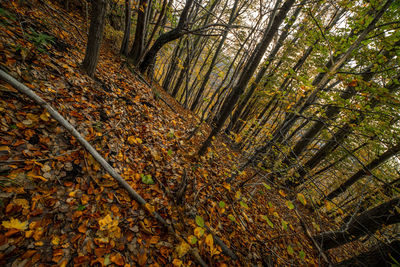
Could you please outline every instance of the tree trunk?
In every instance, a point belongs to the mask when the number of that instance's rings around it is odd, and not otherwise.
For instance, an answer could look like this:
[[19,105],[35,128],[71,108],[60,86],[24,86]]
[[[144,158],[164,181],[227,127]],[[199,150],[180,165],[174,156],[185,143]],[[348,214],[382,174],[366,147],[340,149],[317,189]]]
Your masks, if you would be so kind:
[[150,47],[152,41],[154,37],[156,32],[158,31],[158,29],[161,25],[163,19],[165,15],[167,6],[167,0],[163,0],[163,3],[162,8],[160,12],[155,25],[153,29],[147,42],[146,46]]
[[387,151],[365,166],[365,168],[360,169],[360,170],[343,183],[336,189],[327,195],[326,198],[327,200],[331,200],[335,198],[345,192],[348,188],[361,179],[367,175],[374,169],[382,164],[392,157],[400,153],[400,144],[399,144],[395,146],[387,150]]
[[140,1],[138,9],[137,21],[136,25],[135,36],[131,50],[129,53],[129,57],[132,61],[133,64],[136,65],[139,63],[141,57],[144,50],[144,46],[146,29],[147,25],[146,25],[148,10],[148,1],[146,0],[140,0]]
[[88,40],[86,48],[85,57],[82,63],[82,67],[87,73],[90,77],[94,76],[95,71],[98,61],[103,34],[104,30],[105,18],[107,6],[107,0],[94,0],[91,13],[91,20]]
[[[298,141],[291,151],[287,158],[283,162],[284,166],[289,165],[291,160],[299,157],[307,147],[314,138],[325,126],[325,120],[332,121],[338,115],[341,110],[339,106],[328,106],[325,110],[324,114],[326,118],[320,118],[310,127],[306,133],[302,135],[302,139]],[[356,93],[356,87],[358,84],[354,85],[348,85],[346,89],[339,97],[344,100],[352,98]],[[365,69],[364,73],[361,77],[363,83],[368,83],[376,73],[372,72],[373,65],[371,65]],[[382,59],[389,61],[394,56],[394,52],[397,48],[400,42],[396,42],[393,47],[389,50],[385,50],[382,54]]]
[[300,117],[303,112],[308,109],[310,105],[314,102],[318,94],[328,83],[332,75],[339,69],[349,60],[352,53],[361,43],[374,28],[376,24],[394,0],[387,0],[383,7],[378,11],[373,19],[365,29],[360,33],[358,37],[345,52],[339,54],[325,64],[327,71],[319,73],[313,80],[312,85],[315,88],[309,95],[301,97],[297,102],[293,111],[287,114],[284,120],[274,132],[270,141],[266,144],[257,150],[244,166],[247,166],[252,163],[258,158],[259,154],[267,153],[272,146],[280,143],[285,138],[285,134],[289,132],[289,131]]
[[184,29],[187,25],[188,14],[191,7],[194,1],[195,0],[187,0],[179,20],[178,26],[170,31],[159,36],[154,43],[147,53],[144,55],[143,59],[139,65],[140,72],[145,73],[153,63],[159,50],[166,44],[183,36],[185,33]]
[[282,31],[281,35],[280,35],[278,40],[273,49],[268,56],[263,67],[258,71],[255,81],[251,84],[250,88],[243,99],[239,102],[238,106],[232,116],[231,120],[229,124],[225,130],[225,133],[229,134],[229,133],[240,116],[242,114],[243,110],[257,88],[261,80],[264,76],[269,67],[276,56],[281,47],[282,47],[285,40],[289,34],[289,31],[292,26],[297,18],[300,12],[303,7],[305,1],[303,0],[296,9],[294,13],[286,24]]
[[178,64],[178,60],[182,54],[184,49],[181,47],[182,39],[180,39],[178,43],[176,45],[172,54],[167,73],[163,81],[162,86],[165,91],[170,92],[170,90],[174,74],[176,73],[176,71]]
[[125,23],[124,34],[121,46],[120,53],[121,54],[127,56],[128,54],[129,43],[131,26],[131,0],[125,0]]
[[400,214],[399,210],[400,206],[400,198],[396,198],[364,212],[359,215],[352,218],[348,223],[344,224],[340,231],[332,232],[327,232],[316,235],[314,238],[321,246],[321,248],[325,250],[341,246],[342,245],[355,240],[365,235],[374,233],[385,226],[400,222]]
[[221,109],[221,113],[215,127],[212,130],[210,134],[199,150],[198,154],[203,155],[211,143],[212,138],[220,131],[222,127],[244,90],[247,86],[249,81],[253,75],[265,52],[281,24],[294,3],[296,0],[287,0],[281,7],[270,28],[265,30],[263,37],[261,41],[257,46],[253,54],[247,62],[245,67],[236,85],[232,90],[232,92],[225,101]]
[[[359,114],[361,115],[351,120],[339,129],[318,151],[318,152],[307,161],[304,165],[297,170],[299,177],[296,182],[297,186],[301,184],[305,181],[304,177],[305,177],[307,173],[313,169],[333,151],[337,148],[338,144],[342,143],[352,132],[352,125],[358,125],[365,119],[365,114]],[[395,81],[400,79],[400,75],[398,75],[395,77],[393,82],[389,83],[386,87],[389,93],[392,93],[400,88]],[[379,103],[377,96],[371,100],[370,105],[370,109],[375,108]]]
[[[203,80],[199,89],[197,92],[193,102],[191,106],[190,105],[190,110],[193,111],[195,110],[201,97],[204,90],[207,84],[218,57],[222,48],[225,43],[227,36],[228,36],[229,28],[226,28],[218,45],[215,51],[209,67],[206,73],[203,78]],[[228,23],[229,26],[232,25],[235,20],[237,16],[237,8],[239,0],[235,0],[230,15]]]

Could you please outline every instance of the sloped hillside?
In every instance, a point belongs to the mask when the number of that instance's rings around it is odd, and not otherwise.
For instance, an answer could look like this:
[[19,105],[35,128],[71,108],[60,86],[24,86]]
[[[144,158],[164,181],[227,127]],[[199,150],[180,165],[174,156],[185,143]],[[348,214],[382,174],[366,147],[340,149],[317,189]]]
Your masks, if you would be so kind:
[[[2,266],[112,266],[195,266],[200,263],[189,252],[190,247],[198,252],[204,263],[212,266],[289,265],[320,265],[323,260],[318,257],[318,251],[305,232],[297,215],[301,213],[310,231],[310,225],[327,224],[324,219],[314,223],[303,206],[307,200],[296,201],[281,189],[265,184],[261,189],[251,184],[239,190],[239,185],[254,173],[250,169],[233,185],[224,182],[238,156],[220,136],[206,157],[198,158],[193,156],[209,130],[205,125],[189,141],[188,138],[199,122],[194,115],[183,108],[157,86],[149,88],[129,69],[107,39],[103,45],[95,80],[89,77],[78,67],[83,58],[87,23],[83,15],[78,12],[67,13],[62,7],[40,1],[7,1],[0,6],[0,51],[1,68],[34,91],[63,115],[85,138],[150,205],[146,208],[139,205],[129,195],[70,134],[41,107],[7,83],[0,81],[0,222],[0,261]],[[157,211],[174,230],[170,232],[151,215],[152,210]],[[224,254],[218,242],[224,243],[238,258]]]

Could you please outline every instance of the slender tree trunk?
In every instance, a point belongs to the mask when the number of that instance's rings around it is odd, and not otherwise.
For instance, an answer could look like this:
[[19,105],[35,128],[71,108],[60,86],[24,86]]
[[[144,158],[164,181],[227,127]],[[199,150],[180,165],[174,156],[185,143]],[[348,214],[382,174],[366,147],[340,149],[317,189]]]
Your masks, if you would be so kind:
[[281,24],[294,3],[296,0],[287,0],[281,7],[270,28],[265,31],[263,37],[261,41],[257,46],[251,57],[248,61],[240,77],[238,82],[232,90],[232,92],[225,101],[222,107],[221,113],[215,127],[212,130],[210,134],[199,150],[198,154],[203,155],[206,151],[208,147],[211,143],[212,138],[220,131],[222,127],[244,90],[247,86],[249,81],[253,75],[265,52]]
[[160,12],[155,25],[153,29],[147,42],[147,47],[150,47],[152,41],[155,35],[155,34],[158,30],[158,29],[161,25],[162,21],[165,16],[167,5],[167,0],[163,0],[163,3],[162,8]]
[[98,61],[103,36],[107,4],[106,0],[95,0],[92,7],[91,18],[88,41],[86,48],[85,57],[82,64],[83,69],[87,72],[90,77],[94,76],[95,71]]
[[[352,133],[353,129],[352,125],[359,125],[363,121],[365,117],[364,112],[357,117],[351,120],[343,126],[322,146],[315,155],[311,157],[301,168],[297,169],[297,173],[300,175],[296,182],[297,186],[303,183],[305,180],[304,178],[308,172],[312,170],[333,151],[337,148],[338,144],[342,143],[348,136]],[[399,89],[397,82],[392,82],[386,86],[386,88],[390,94]],[[370,104],[370,109],[374,108],[379,104],[379,100],[376,97],[371,100]],[[400,79],[400,75],[394,78],[395,81]]]
[[336,189],[327,195],[326,198],[327,200],[331,200],[337,197],[343,193],[351,186],[358,181],[367,175],[374,169],[382,164],[392,157],[400,153],[400,144],[397,145],[389,149],[384,153],[380,156],[375,159],[365,166],[365,168],[361,169],[347,180],[343,183]]
[[364,212],[359,215],[355,216],[348,222],[344,225],[340,231],[332,232],[327,232],[319,234],[314,237],[317,242],[321,244],[321,248],[325,250],[341,246],[342,245],[355,240],[365,235],[374,233],[385,226],[400,222],[400,214],[399,210],[400,206],[400,198],[396,198]]
[[[195,52],[190,53],[186,53],[186,57],[184,61],[183,68],[180,72],[178,76],[177,82],[175,83],[173,91],[172,96],[176,96],[184,80],[185,76],[190,77],[189,74],[193,58],[195,58],[196,59],[194,64],[192,65],[196,65],[198,59],[202,53],[203,50],[207,41],[205,37],[198,35],[200,36],[196,36],[193,42],[193,50],[191,50]],[[203,26],[209,25],[210,21],[211,15],[217,5],[217,4],[221,1],[217,0],[212,2],[207,14],[202,25]],[[185,86],[185,90],[187,91],[189,86],[187,83]],[[187,93],[185,99],[187,103],[187,101],[188,97]],[[199,43],[203,40],[203,44]],[[199,47],[200,44],[200,49]]]
[[258,85],[263,77],[282,46],[285,40],[289,34],[289,31],[292,26],[297,18],[305,2],[304,0],[303,0],[294,12],[294,13],[286,24],[277,42],[265,61],[266,62],[262,68],[259,71],[254,82],[251,84],[250,88],[245,95],[245,97],[239,102],[238,106],[233,114],[230,122],[224,132],[228,134],[231,130],[241,114],[244,108],[254,93],[258,86]]
[[[325,110],[324,114],[326,118],[321,118],[311,126],[305,134],[303,134],[301,140],[299,140],[293,148],[288,156],[283,163],[285,165],[289,165],[291,160],[299,157],[301,153],[305,150],[314,137],[319,134],[321,130],[325,127],[325,120],[332,121],[338,115],[341,110],[339,106],[328,106]],[[356,93],[356,86],[359,86],[357,81],[355,85],[349,84],[347,88],[339,97],[344,100],[352,98]],[[371,80],[374,75],[372,71],[373,65],[371,65],[365,69],[364,73],[361,77],[362,83],[367,83]],[[397,42],[392,49],[384,51],[382,55],[384,59],[389,61],[394,55],[393,51],[395,51],[400,42]]]
[[184,49],[181,46],[182,40],[180,40],[176,45],[173,51],[171,59],[169,65],[167,73],[163,81],[162,86],[163,87],[165,91],[170,92],[172,82],[174,74],[176,73],[176,71],[178,64],[178,60],[179,58],[182,54]]
[[364,30],[360,33],[358,37],[345,52],[338,55],[326,63],[325,67],[328,71],[324,72],[320,72],[315,78],[312,83],[315,88],[308,96],[304,96],[299,99],[295,105],[295,112],[287,113],[286,117],[279,127],[276,130],[272,136],[271,140],[265,145],[257,150],[255,153],[243,167],[247,166],[256,160],[260,153],[266,153],[274,144],[278,144],[285,138],[285,134],[289,132],[289,131],[300,117],[303,112],[314,102],[318,94],[328,83],[332,74],[333,74],[345,64],[349,60],[352,53],[361,43],[374,28],[376,24],[394,0],[387,0],[383,7],[377,12],[374,18]]
[[131,0],[125,0],[125,23],[124,34],[121,46],[120,53],[121,54],[126,56],[128,55],[129,43],[131,27],[131,8],[132,10],[131,4]]
[[191,7],[194,1],[195,0],[187,0],[180,17],[178,24],[178,26],[170,31],[159,36],[154,43],[147,53],[144,55],[143,59],[139,65],[140,72],[144,73],[148,70],[150,66],[155,60],[157,54],[160,49],[166,44],[181,37],[186,33],[184,29],[186,28],[188,21],[188,14]]
[[138,10],[137,21],[136,25],[135,36],[131,50],[129,53],[129,57],[134,65],[138,64],[144,50],[144,46],[146,29],[146,21],[147,21],[146,17],[148,13],[147,11],[148,9],[148,1],[146,0],[140,0]]
[[[215,51],[209,67],[205,75],[204,75],[202,83],[194,99],[190,108],[191,111],[194,111],[196,108],[203,92],[204,91],[209,79],[218,57],[222,48],[225,43],[227,36],[228,36],[229,28],[226,28],[223,34],[218,46]],[[234,22],[237,16],[237,8],[239,0],[235,0],[231,11],[230,16],[228,23],[229,27]]]

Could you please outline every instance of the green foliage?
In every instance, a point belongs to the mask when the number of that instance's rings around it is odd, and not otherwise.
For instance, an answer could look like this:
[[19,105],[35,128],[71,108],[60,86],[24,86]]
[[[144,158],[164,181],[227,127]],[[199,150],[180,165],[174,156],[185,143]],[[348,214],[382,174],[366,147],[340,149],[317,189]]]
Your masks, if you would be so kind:
[[195,218],[195,221],[198,226],[203,227],[204,227],[204,219],[200,216],[197,215]]
[[262,217],[262,219],[266,221],[268,225],[272,228],[274,228],[274,224],[272,223],[268,217],[269,216],[264,215],[260,216]]
[[82,211],[86,209],[86,206],[84,205],[78,205],[78,206],[77,210],[80,211]]
[[144,184],[151,185],[155,184],[154,180],[153,180],[151,175],[149,174],[147,175],[141,174],[141,179]]
[[28,39],[33,42],[38,51],[42,53],[46,52],[46,51],[50,44],[54,44],[54,37],[43,33],[39,33],[34,30],[35,29],[30,28],[31,33],[28,35]]

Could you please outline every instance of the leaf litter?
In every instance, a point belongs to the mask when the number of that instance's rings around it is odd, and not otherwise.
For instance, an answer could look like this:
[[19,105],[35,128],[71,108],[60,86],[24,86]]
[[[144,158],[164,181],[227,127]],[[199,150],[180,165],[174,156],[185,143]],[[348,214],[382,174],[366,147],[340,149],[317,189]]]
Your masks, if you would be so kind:
[[[300,223],[291,210],[295,207],[306,210],[280,189],[279,194],[267,184],[261,185],[255,195],[246,187],[239,189],[238,184],[252,175],[251,170],[243,175],[232,185],[223,182],[231,172],[238,154],[220,137],[206,156],[199,159],[193,156],[210,128],[202,124],[199,133],[189,140],[187,138],[198,123],[195,115],[186,110],[158,86],[154,85],[154,89],[168,104],[156,100],[152,90],[137,80],[127,68],[121,68],[122,61],[115,53],[116,49],[104,41],[95,80],[91,79],[78,69],[83,58],[84,44],[76,29],[58,17],[45,18],[49,7],[63,13],[61,8],[50,3],[8,1],[1,9],[0,56],[2,67],[54,106],[100,153],[149,204],[147,211],[134,202],[83,148],[39,106],[7,84],[0,82],[0,190],[0,264],[28,266],[39,265],[164,266],[195,266],[197,262],[186,252],[194,246],[209,265],[218,266],[261,264],[272,258],[278,265],[319,265],[318,254],[300,228]],[[183,238],[181,242],[175,240],[148,212],[156,210]],[[235,260],[222,253],[221,248],[207,229],[211,229],[239,258]],[[68,13],[69,19],[85,30],[85,22],[79,14]],[[174,199],[181,188],[185,189],[183,204],[176,204]],[[42,33],[48,42],[39,43],[30,37]],[[297,198],[305,205],[304,195]],[[24,25],[17,22],[25,19]]]

